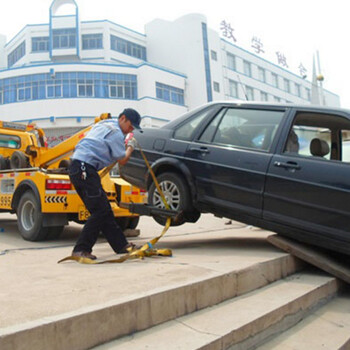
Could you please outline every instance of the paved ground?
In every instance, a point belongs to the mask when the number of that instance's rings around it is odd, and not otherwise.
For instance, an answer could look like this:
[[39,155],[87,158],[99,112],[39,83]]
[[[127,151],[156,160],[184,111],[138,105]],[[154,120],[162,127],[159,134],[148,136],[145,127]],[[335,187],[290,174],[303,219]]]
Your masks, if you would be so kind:
[[[206,276],[212,276],[235,268],[240,269],[286,254],[267,242],[266,237],[272,233],[234,222],[227,225],[228,219],[220,219],[208,214],[203,216],[197,223],[171,228],[159,243],[158,247],[173,249],[173,257],[159,257],[130,261],[120,264],[96,265],[82,265],[75,262],[67,262],[57,265],[58,260],[70,254],[76,238],[82,226],[73,224],[66,228],[60,240],[36,243],[24,241],[19,234],[17,228],[16,217],[8,214],[0,214],[0,299],[2,303],[0,315],[0,329],[71,312],[77,312],[86,308],[118,300],[122,301],[152,290],[162,290],[169,285],[176,285],[181,282],[193,281]],[[132,240],[143,243],[160,234],[162,227],[148,217],[142,217],[139,226],[142,235]],[[116,257],[107,243],[101,239],[95,246],[94,252],[100,259],[110,259]]]

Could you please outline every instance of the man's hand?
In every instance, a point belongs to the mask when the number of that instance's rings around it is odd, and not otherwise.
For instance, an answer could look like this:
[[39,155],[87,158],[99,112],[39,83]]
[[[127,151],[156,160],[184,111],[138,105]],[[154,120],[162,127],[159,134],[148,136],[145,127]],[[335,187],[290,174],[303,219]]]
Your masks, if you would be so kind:
[[132,147],[133,151],[136,147],[137,145],[137,142],[135,138],[130,138],[127,143],[127,147]]

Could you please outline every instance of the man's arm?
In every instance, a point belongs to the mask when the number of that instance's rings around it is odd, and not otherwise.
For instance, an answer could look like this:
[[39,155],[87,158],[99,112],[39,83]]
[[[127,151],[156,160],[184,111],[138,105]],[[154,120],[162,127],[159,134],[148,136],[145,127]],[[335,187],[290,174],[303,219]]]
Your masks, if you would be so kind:
[[128,144],[126,149],[125,156],[124,158],[118,160],[118,162],[121,166],[122,165],[126,164],[131,156],[131,155],[134,150],[134,149],[133,145]]

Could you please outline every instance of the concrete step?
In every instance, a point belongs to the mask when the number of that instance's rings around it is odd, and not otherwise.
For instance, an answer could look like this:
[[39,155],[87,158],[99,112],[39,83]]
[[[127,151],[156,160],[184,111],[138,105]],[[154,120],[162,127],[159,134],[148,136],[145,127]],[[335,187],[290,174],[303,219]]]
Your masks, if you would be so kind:
[[321,272],[314,271],[309,273],[305,272],[295,274],[291,276],[249,293],[223,302],[219,304],[176,319],[144,331],[114,341],[94,348],[94,350],[135,349],[169,350],[174,349],[188,350],[201,349],[215,350],[220,349],[242,350],[252,349],[273,335],[282,332],[296,324],[316,308],[330,300],[338,291],[339,283],[336,279]]
[[[88,306],[67,313],[44,317],[25,323],[5,327],[0,329],[0,350],[45,349],[55,350],[68,349],[87,349],[120,337],[131,334],[217,304],[243,294],[265,286],[271,283],[294,273],[305,265],[299,260],[287,254],[278,254],[277,257],[264,260],[239,269],[233,264],[232,266],[225,264],[225,269],[194,277],[179,275],[178,282],[169,285],[165,284],[161,287],[157,286],[137,293],[123,296],[116,300],[110,300],[102,304]],[[321,277],[332,286],[331,290],[335,289],[335,281],[326,277]],[[73,265],[69,265],[84,272],[83,267]],[[135,266],[130,264],[123,268]],[[139,268],[148,266],[141,264]],[[138,281],[134,281],[135,288]],[[149,282],[153,281],[150,275]],[[182,257],[183,262],[186,257]],[[322,291],[326,288],[322,286]]]
[[308,317],[287,331],[269,341],[262,346],[258,347],[257,350],[278,350],[282,349],[289,350],[317,350],[321,349],[328,350],[343,350],[350,349],[350,292],[339,296],[314,312]]

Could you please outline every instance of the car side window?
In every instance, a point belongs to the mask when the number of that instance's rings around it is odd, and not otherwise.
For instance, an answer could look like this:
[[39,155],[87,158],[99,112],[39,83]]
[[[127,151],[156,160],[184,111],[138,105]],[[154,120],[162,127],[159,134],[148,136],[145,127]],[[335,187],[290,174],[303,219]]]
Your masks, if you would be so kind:
[[341,131],[341,147],[342,145],[341,152],[341,156],[342,154],[341,160],[345,162],[350,162],[350,127],[349,129]]
[[331,130],[328,128],[311,127],[311,126],[306,127],[301,125],[296,126],[294,125],[289,134],[285,148],[285,153],[290,153],[313,157],[321,157],[325,159],[330,159],[331,139]]
[[189,141],[193,139],[194,132],[195,132],[197,127],[198,127],[211,111],[210,109],[207,109],[188,121],[187,121],[175,130],[174,134],[174,138],[180,140]]
[[228,108],[221,111],[211,122],[204,131],[199,140],[203,142],[211,142],[215,144],[236,147],[240,147],[264,150],[268,150],[271,145],[277,129],[285,112],[281,111],[275,111],[248,109]]
[[295,118],[284,147],[284,153],[286,153],[329,160],[337,160],[346,162],[350,162],[350,121],[346,118],[339,116],[305,112],[300,112]]

